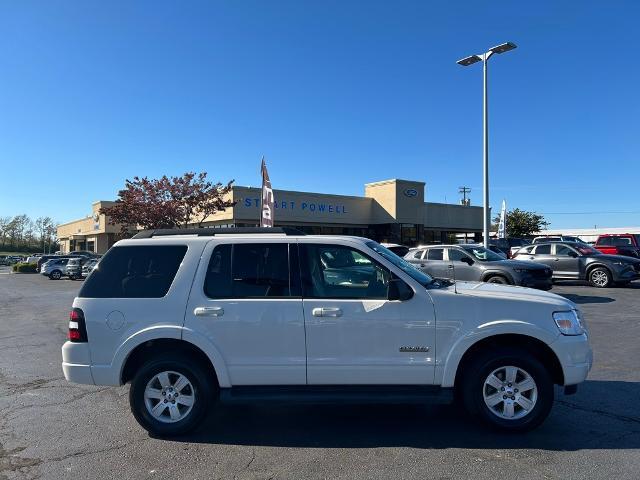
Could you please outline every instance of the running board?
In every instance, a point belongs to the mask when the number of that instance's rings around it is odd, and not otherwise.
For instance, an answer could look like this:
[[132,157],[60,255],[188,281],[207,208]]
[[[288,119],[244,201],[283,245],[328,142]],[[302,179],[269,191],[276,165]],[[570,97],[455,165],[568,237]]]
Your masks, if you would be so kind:
[[244,404],[278,403],[315,404],[415,404],[450,404],[453,400],[453,389],[436,386],[395,385],[391,386],[364,385],[326,386],[240,386],[220,389],[220,399],[223,403]]

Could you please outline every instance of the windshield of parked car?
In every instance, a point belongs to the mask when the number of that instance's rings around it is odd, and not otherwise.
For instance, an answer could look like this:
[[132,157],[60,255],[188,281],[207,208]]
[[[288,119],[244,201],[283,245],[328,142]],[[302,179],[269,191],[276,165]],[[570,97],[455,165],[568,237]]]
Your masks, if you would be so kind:
[[424,286],[431,285],[434,281],[432,277],[425,273],[419,270],[410,263],[376,242],[370,240],[366,245],[387,260]]
[[477,246],[464,246],[464,250],[472,255],[476,259],[480,261],[501,261],[505,258],[483,247]]
[[574,246],[574,248],[580,252],[580,254],[585,255],[596,255],[601,254],[601,252],[594,248],[586,244],[579,244]]

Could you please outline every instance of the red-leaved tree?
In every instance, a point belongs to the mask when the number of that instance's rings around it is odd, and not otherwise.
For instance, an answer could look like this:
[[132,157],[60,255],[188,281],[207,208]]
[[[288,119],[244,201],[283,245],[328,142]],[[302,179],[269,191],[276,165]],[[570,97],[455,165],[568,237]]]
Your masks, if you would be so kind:
[[191,223],[200,227],[207,217],[219,211],[223,211],[236,203],[227,199],[227,195],[231,190],[234,181],[232,180],[225,185],[208,181],[206,173],[187,172],[180,177],[163,177],[156,179],[134,177],[133,180],[126,179],[124,189],[118,192],[118,198],[115,204],[101,209],[100,213],[107,215],[111,224],[121,224],[123,234],[139,226],[145,229],[174,228],[185,227]]

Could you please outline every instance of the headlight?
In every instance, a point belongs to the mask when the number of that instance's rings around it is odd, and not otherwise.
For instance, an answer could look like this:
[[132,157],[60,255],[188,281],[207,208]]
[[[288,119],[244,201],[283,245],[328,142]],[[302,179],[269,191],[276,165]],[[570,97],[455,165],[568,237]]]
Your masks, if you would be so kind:
[[562,335],[582,335],[585,331],[582,321],[582,315],[575,310],[569,310],[571,311],[553,312],[553,318]]

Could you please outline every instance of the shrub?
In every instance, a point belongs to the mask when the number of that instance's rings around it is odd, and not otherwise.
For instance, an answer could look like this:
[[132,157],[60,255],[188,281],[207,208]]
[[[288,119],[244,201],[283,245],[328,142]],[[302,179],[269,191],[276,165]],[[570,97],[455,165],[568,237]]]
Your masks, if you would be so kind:
[[36,273],[37,269],[37,264],[35,263],[28,263],[20,262],[22,263],[17,263],[12,266],[12,268],[13,272],[22,273]]

